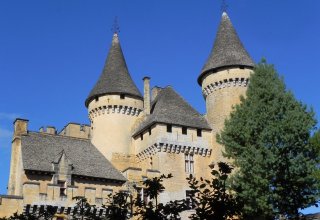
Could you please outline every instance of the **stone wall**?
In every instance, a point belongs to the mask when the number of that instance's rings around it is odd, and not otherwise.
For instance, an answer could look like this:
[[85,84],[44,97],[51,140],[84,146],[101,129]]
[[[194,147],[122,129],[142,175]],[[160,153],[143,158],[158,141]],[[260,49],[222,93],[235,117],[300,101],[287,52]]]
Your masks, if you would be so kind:
[[68,123],[59,133],[59,135],[69,136],[71,137],[82,138],[89,139],[91,134],[91,128],[89,125],[85,125],[76,123]]
[[[216,143],[215,139],[217,134],[224,126],[225,119],[229,116],[232,110],[235,105],[240,103],[240,96],[245,96],[250,76],[253,70],[244,68],[245,69],[237,68],[232,68],[228,69],[222,70],[221,71],[207,75],[204,79],[202,83],[202,91],[204,98],[205,96],[207,113],[206,115],[207,119],[211,126],[213,130],[213,143]],[[215,161],[220,161],[225,160],[221,154],[222,148],[217,144],[216,145],[216,149],[214,152],[214,157]]]
[[5,217],[11,216],[12,214],[16,212],[21,213],[23,208],[23,197],[19,196],[13,196],[7,195],[9,196],[2,196],[4,195],[0,196],[0,218]]
[[92,142],[97,148],[107,159],[111,161],[113,153],[128,154],[130,153],[132,129],[131,129],[138,118],[141,114],[143,107],[143,101],[132,97],[116,95],[106,95],[90,102],[88,107],[89,117],[91,122],[92,132]]

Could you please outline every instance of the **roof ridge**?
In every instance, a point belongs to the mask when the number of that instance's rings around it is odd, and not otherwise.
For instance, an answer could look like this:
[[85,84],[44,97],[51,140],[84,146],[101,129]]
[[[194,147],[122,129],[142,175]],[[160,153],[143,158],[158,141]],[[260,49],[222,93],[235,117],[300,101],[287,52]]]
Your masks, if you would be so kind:
[[170,86],[167,86],[160,91],[157,97],[152,106],[153,110],[151,114],[146,117],[137,127],[133,132],[133,136],[135,136],[148,127],[156,123],[172,124],[176,125],[185,126],[192,128],[197,128],[211,130],[211,128],[206,119],[188,102]]
[[90,139],[78,137],[69,136],[65,135],[57,134],[52,134],[43,132],[33,131],[28,131],[28,133],[27,134],[23,134],[23,136],[28,136],[30,134],[36,134],[46,136],[57,137],[61,138],[76,139],[82,141],[90,141]]

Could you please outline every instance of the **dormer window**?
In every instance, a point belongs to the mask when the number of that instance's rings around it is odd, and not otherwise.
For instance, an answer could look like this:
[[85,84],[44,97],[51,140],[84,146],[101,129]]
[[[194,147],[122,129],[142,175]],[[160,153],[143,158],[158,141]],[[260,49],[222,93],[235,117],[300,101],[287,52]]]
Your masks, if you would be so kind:
[[182,133],[183,135],[187,135],[187,127],[182,127]]
[[65,183],[67,182],[63,181],[59,181],[58,179],[58,184],[60,188],[60,197],[66,196],[66,188]]
[[120,94],[120,99],[125,99],[125,95],[124,94]]
[[201,129],[197,129],[197,135],[198,137],[202,137],[202,130]]

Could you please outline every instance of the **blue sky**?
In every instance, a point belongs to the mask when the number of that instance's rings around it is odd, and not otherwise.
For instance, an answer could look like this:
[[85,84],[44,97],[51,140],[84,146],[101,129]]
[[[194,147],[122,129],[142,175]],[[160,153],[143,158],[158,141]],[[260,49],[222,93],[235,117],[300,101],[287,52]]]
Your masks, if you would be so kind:
[[[40,0],[0,0],[0,157],[0,194],[5,194],[9,170],[11,141],[13,128],[12,123],[15,117],[29,118],[29,130],[37,130],[42,126],[53,125],[60,129],[69,122],[88,123],[87,110],[84,105],[84,101],[100,74],[109,48],[112,36],[111,28],[115,16],[118,16],[121,31],[120,38],[130,73],[142,92],[142,78],[147,75],[151,77],[151,85],[171,85],[201,113],[205,113],[205,104],[196,80],[211,49],[221,16],[221,0],[137,0],[133,1],[125,0],[67,0],[44,1]],[[249,0],[228,0],[228,13],[244,45],[255,61],[265,57],[269,63],[273,63],[283,77],[288,88],[295,94],[296,98],[314,109],[319,120],[320,109],[319,94],[320,72],[319,68],[320,56],[320,0],[269,0],[265,1]]]

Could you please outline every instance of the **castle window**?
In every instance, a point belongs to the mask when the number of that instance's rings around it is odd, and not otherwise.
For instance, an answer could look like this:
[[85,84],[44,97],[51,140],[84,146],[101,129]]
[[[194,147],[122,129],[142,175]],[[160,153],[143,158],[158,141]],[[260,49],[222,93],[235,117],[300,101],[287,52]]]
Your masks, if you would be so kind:
[[187,133],[187,127],[182,127],[182,134],[186,135]]
[[197,129],[197,135],[198,137],[202,137],[202,130],[201,129]]
[[60,188],[60,197],[65,196],[66,196],[66,190],[65,181],[58,181],[58,184]]
[[125,95],[124,94],[120,94],[120,99],[125,99]]
[[151,128],[148,129],[149,135],[151,135],[152,134],[151,129]]
[[172,133],[172,125],[167,125],[167,131],[168,133]]
[[99,99],[99,97],[95,97],[95,98],[96,103]]
[[137,187],[137,190],[136,188],[138,195],[138,199],[146,204],[148,203],[148,197],[146,193],[144,192],[144,188]]
[[190,198],[193,197],[193,193],[192,190],[186,190],[186,196],[187,206],[192,209],[196,208],[195,207],[195,202]]
[[140,139],[143,140],[143,133],[140,134]]
[[185,172],[188,173],[194,173],[194,165],[193,154],[185,154]]

